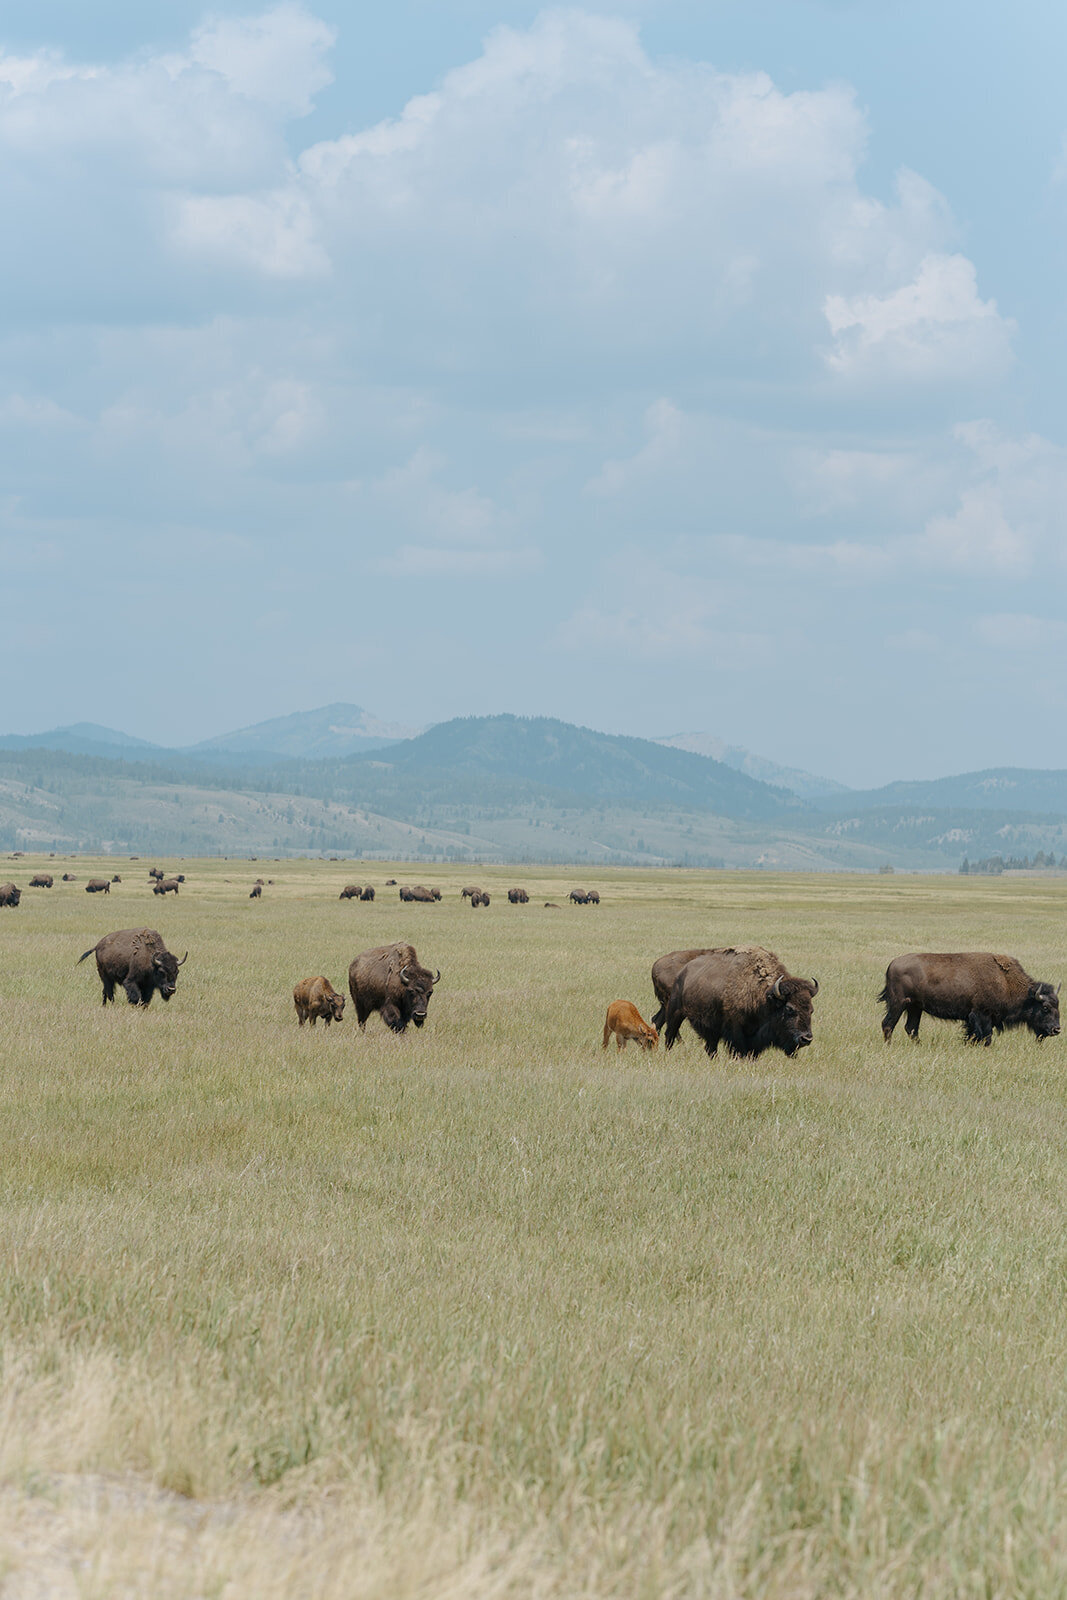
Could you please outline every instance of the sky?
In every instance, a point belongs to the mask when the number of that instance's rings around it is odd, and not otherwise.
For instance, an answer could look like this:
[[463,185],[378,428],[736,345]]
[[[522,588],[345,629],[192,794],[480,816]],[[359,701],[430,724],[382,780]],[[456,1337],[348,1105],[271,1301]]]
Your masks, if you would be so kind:
[[1064,767],[1067,700],[1067,115],[1061,89],[1067,13],[1052,4],[949,0],[643,0],[548,9],[501,0],[191,5],[184,0],[42,0],[0,10],[0,569],[5,577],[0,732],[28,732],[87,719],[170,745],[339,700],[407,725],[511,710],[645,737],[702,730],[785,763],[862,786],[999,765]]

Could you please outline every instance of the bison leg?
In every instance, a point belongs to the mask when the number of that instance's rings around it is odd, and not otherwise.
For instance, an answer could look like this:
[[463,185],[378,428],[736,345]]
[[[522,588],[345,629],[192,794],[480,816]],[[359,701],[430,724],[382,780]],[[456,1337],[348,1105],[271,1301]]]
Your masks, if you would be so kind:
[[114,980],[110,979],[103,979],[103,986],[102,1004],[106,1005],[114,1000],[114,991],[115,987]]
[[651,1026],[655,1028],[658,1032],[662,1031],[666,1018],[667,1004],[665,1002],[660,1005],[659,1009],[650,1020]]
[[145,1003],[142,996],[140,988],[135,979],[131,978],[127,978],[122,984],[128,1000],[131,1005],[141,1005]]
[[627,1036],[621,1033],[617,1033],[616,1038],[617,1052],[623,1050],[627,1043]]
[[905,1020],[905,1031],[912,1040],[918,1042],[919,1029],[922,1013],[922,1005],[916,1001],[909,1001],[907,1005],[907,1012]]
[[983,1044],[987,1047],[991,1045],[993,1029],[992,1021],[989,1016],[975,1009],[968,1016],[965,1026],[966,1037],[970,1042]]
[[904,1002],[886,1000],[886,1011],[882,1024],[882,1029],[885,1042],[890,1043],[894,1029],[904,1010]]
[[370,1010],[366,1008],[357,996],[353,996],[355,1001],[357,1022],[360,1031],[364,1033],[366,1022],[370,1014]]
[[402,1033],[406,1027],[406,1019],[397,1005],[393,1001],[388,1001],[381,1007],[381,1016],[384,1023],[395,1033]]

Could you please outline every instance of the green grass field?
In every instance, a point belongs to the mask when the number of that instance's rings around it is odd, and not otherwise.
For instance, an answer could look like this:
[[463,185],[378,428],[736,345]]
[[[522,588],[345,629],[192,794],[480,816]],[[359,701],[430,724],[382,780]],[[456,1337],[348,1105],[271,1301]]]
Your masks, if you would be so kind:
[[[1005,1033],[987,1050],[966,1047],[959,1027],[923,1020],[921,1044],[882,1045],[876,996],[889,958],[910,949],[1002,949],[1054,983],[1067,973],[1067,881],[470,869],[299,862],[188,861],[180,899],[151,896],[144,862],[48,861],[58,884],[0,912],[0,1296],[0,1583],[55,1569],[54,1594],[248,1597],[586,1597],[1047,1596],[1067,1591],[1067,1065],[1064,1043]],[[687,1028],[673,1053],[600,1052],[604,1010],[619,997],[652,1014],[651,960],[675,946],[765,942],[799,975],[818,977],[814,1046],[794,1061],[709,1062]],[[291,995],[295,980],[322,971],[345,993],[351,956],[400,937],[443,974],[424,1030],[393,1038],[378,1022],[298,1030]],[[102,1007],[94,962],[74,963],[105,931],[148,924],[189,957],[170,1005]],[[441,886],[442,904],[401,906],[387,877]],[[83,893],[86,876],[117,867],[125,879],[108,898]],[[342,884],[371,879],[375,904],[339,902]],[[490,889],[493,905],[473,912],[458,894],[472,880]],[[598,910],[563,903],[587,879],[604,897]],[[0,874],[25,886],[38,860],[4,861]],[[534,903],[508,906],[507,884],[524,883]],[[276,879],[258,903],[247,898],[256,875]]]

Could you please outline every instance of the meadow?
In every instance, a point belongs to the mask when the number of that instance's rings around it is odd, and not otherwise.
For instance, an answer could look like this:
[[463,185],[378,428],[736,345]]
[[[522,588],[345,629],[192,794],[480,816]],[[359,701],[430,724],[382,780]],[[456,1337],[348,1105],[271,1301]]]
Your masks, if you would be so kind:
[[[921,1043],[882,1043],[877,995],[890,957],[911,949],[998,949],[1054,983],[1067,974],[1067,880],[437,867],[302,861],[159,861],[188,875],[178,900],[152,897],[144,861],[24,859],[1,865],[21,886],[44,863],[58,881],[0,914],[0,1595],[271,1598],[586,1597],[1046,1596],[1067,1590],[1067,1048],[1017,1031],[969,1048],[957,1026],[923,1020]],[[709,1061],[687,1028],[673,1052],[600,1051],[604,1009],[617,997],[654,1011],[649,966],[669,948],[765,942],[799,975],[818,977],[813,1046],[794,1060]],[[394,1038],[379,1023],[297,1029],[292,985],[321,971],[347,994],[347,964],[359,951],[401,937],[442,974],[425,1029]],[[76,958],[107,931],[149,924],[187,961],[170,1004],[102,1007],[94,962]],[[401,906],[386,877],[441,886],[441,904]],[[491,907],[472,911],[458,893],[471,880],[491,890]],[[87,875],[122,873],[109,898],[83,893]],[[370,880],[376,903],[339,902],[342,884]],[[566,905],[572,885],[600,889],[600,908]],[[531,905],[507,905],[508,883],[527,886]],[[276,879],[259,902],[247,898],[256,875]]]

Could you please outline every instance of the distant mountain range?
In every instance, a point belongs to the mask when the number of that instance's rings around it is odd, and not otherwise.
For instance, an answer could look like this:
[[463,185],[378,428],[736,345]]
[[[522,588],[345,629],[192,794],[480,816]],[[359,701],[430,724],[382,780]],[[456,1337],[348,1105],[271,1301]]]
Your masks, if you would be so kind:
[[[324,851],[346,855],[804,868],[957,867],[963,858],[1067,856],[1067,772],[1000,769],[861,792],[763,760],[737,747],[722,747],[730,763],[709,753],[718,744],[708,735],[676,735],[657,741],[606,734],[553,719],[504,716],[454,719],[410,736],[353,705],[334,705],[258,724],[183,750],[168,750],[94,724],[77,724],[42,735],[0,737],[0,849],[240,854]],[[744,767],[759,763],[761,771],[792,782],[770,782]]]
[[708,733],[684,733],[658,739],[656,743],[708,757],[764,782],[787,788],[805,800],[832,794],[848,794],[848,787],[832,779],[813,775],[803,770],[780,765],[739,746],[731,745]]

